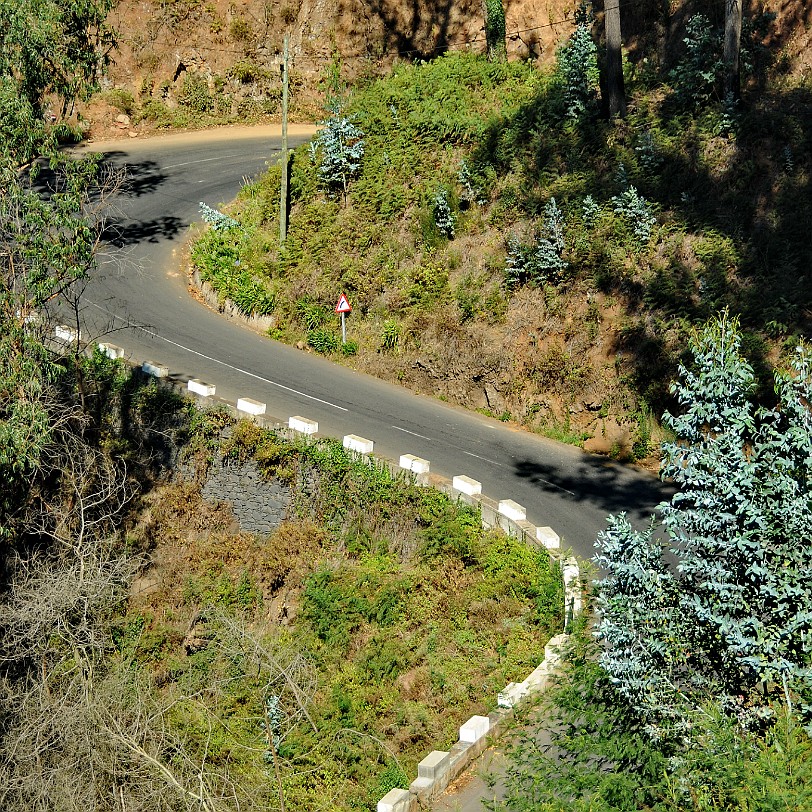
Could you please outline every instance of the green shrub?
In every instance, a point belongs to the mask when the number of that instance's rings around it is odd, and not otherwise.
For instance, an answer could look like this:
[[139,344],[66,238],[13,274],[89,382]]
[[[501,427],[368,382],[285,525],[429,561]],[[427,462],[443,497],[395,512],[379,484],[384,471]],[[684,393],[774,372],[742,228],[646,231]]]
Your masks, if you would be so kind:
[[308,332],[307,339],[310,346],[318,352],[322,354],[328,354],[338,351],[340,344],[340,338],[333,332],[329,329],[324,327],[320,327]]
[[251,23],[242,16],[234,16],[229,27],[229,34],[232,40],[238,43],[247,44],[252,41],[254,34]]
[[228,75],[242,84],[248,84],[255,83],[267,77],[266,71],[251,60],[241,60],[233,65],[228,71]]
[[381,348],[383,351],[392,352],[398,348],[401,336],[401,328],[399,323],[395,320],[389,319],[383,323],[381,331]]
[[173,112],[167,107],[165,103],[157,99],[147,99],[141,106],[135,115],[135,122],[146,121],[154,123],[156,127],[169,127],[173,126],[175,119]]
[[187,71],[184,75],[180,90],[178,94],[178,104],[194,115],[204,115],[212,112],[214,107],[214,101],[205,78],[199,73]]
[[115,88],[104,93],[104,97],[107,102],[121,112],[132,117],[136,107],[135,100],[131,93],[123,89]]

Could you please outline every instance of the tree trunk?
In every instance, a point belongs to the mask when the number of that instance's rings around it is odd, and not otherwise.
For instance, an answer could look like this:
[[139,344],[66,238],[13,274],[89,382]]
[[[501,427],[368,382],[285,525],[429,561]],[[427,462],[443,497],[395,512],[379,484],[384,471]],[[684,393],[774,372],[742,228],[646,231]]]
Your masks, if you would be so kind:
[[724,38],[725,96],[729,96],[735,101],[739,100],[741,91],[740,72],[740,52],[742,21],[742,0],[725,0],[725,34]]
[[626,113],[626,100],[623,74],[622,55],[621,17],[619,0],[605,0],[604,7],[604,18],[606,42],[605,86],[607,96],[609,117],[624,117]]
[[488,61],[504,61],[506,57],[506,30],[505,15],[502,0],[484,0],[484,12]]

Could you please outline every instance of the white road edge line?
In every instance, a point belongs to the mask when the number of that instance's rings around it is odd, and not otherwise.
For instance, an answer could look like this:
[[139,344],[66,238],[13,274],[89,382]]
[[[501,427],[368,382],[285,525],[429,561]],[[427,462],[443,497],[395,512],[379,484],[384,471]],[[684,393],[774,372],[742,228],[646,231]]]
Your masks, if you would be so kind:
[[426,436],[394,425],[390,426],[394,429],[408,434],[432,442],[432,438]]
[[204,359],[221,365],[233,371],[246,375],[262,382],[341,411],[348,412],[347,408],[338,405],[284,385],[251,372],[227,363],[164,337],[147,328],[131,324],[121,317],[111,313],[101,306],[93,302],[87,301],[90,305],[100,310],[107,315],[141,331],[153,337]]
[[[234,157],[240,157],[240,153],[235,153],[233,154],[227,155],[215,158],[210,158],[184,162],[160,167],[163,170],[176,168],[207,162],[218,161]],[[257,156],[264,159],[268,156]]]
[[489,463],[499,467],[505,467],[505,465],[473,453],[460,449],[462,453],[475,458]]

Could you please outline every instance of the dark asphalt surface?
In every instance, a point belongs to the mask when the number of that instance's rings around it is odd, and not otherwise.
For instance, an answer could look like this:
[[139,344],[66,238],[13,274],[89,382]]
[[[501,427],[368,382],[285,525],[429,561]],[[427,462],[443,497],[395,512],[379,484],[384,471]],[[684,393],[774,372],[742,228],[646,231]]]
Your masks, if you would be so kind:
[[527,508],[529,520],[538,525],[549,525],[562,536],[562,544],[583,558],[591,558],[593,541],[608,514],[626,510],[634,522],[644,524],[667,492],[654,476],[528,433],[386,383],[268,339],[207,309],[188,294],[179,257],[191,223],[200,221],[198,208],[201,201],[216,207],[234,198],[244,177],[254,177],[278,157],[279,139],[258,131],[119,142],[107,155],[110,162],[128,167],[130,179],[118,199],[99,273],[86,290],[83,314],[86,336],[123,346],[131,361],[153,360],[166,365],[181,378],[198,378],[217,385],[217,395],[230,400],[246,396],[268,403],[268,413],[284,420],[295,414],[318,420],[321,433],[342,436],[351,432],[375,440],[375,452],[395,459],[406,452],[430,459],[433,473],[450,476],[464,473],[482,482],[484,494],[496,499],[512,498]]

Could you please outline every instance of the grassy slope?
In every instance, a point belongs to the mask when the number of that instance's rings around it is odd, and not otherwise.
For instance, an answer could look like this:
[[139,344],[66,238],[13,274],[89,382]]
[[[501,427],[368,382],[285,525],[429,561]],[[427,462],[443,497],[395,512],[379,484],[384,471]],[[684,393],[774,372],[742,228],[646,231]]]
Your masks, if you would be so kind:
[[[236,258],[241,272],[270,292],[261,304],[277,316],[276,338],[307,341],[319,351],[337,352],[332,306],[341,290],[355,307],[349,324],[357,364],[377,374],[566,439],[592,438],[588,447],[624,456],[645,454],[653,425],[650,415],[668,406],[667,390],[690,328],[723,306],[742,316],[750,357],[764,375],[778,353],[808,331],[810,244],[805,234],[812,219],[810,171],[812,93],[805,84],[775,78],[752,84],[732,130],[726,131],[723,107],[711,100],[693,107],[656,74],[629,75],[630,115],[612,124],[591,116],[574,123],[563,116],[560,85],[554,76],[523,65],[490,65],[479,57],[454,54],[428,63],[400,66],[387,78],[353,90],[346,109],[365,133],[366,154],[346,200],[324,193],[306,149],[296,153],[291,182],[292,206],[290,236],[283,252],[275,239],[279,170],[245,190],[237,207],[243,230],[203,237],[194,258],[214,282],[232,274]],[[564,213],[567,269],[562,279],[546,284],[505,285],[506,241],[510,236],[529,244],[541,228],[543,207],[553,196]],[[634,236],[635,221],[618,214],[613,200],[628,183],[648,199],[657,221],[647,241]],[[447,191],[457,221],[455,238],[449,241],[436,230],[431,199],[441,188]],[[598,212],[587,218],[583,206],[588,195],[598,204]],[[459,174],[464,160],[473,180],[465,189]]]
[[[561,579],[544,550],[532,550],[502,535],[482,533],[477,513],[457,507],[437,491],[414,487],[352,457],[335,442],[294,447],[248,423],[240,423],[219,451],[234,464],[253,458],[268,477],[293,484],[296,501],[292,518],[268,539],[234,531],[229,507],[203,502],[196,480],[166,487],[152,496],[148,519],[140,534],[152,548],[152,563],[118,628],[117,643],[122,659],[146,670],[171,712],[171,729],[194,755],[237,779],[256,808],[276,804],[277,787],[264,728],[264,706],[270,697],[280,698],[278,765],[288,810],[330,807],[342,810],[369,808],[394,785],[406,786],[428,751],[454,743],[459,725],[472,714],[488,711],[504,683],[524,677],[542,658],[544,643],[561,627]],[[201,472],[209,462],[223,416],[196,414],[190,447]],[[312,701],[303,715],[280,666]]]

